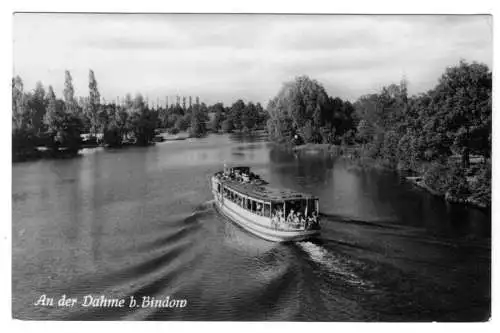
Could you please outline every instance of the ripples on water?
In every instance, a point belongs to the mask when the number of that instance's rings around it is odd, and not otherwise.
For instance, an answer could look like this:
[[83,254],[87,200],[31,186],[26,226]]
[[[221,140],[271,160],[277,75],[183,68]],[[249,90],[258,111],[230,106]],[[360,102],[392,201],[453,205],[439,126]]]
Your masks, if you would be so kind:
[[[483,320],[488,318],[490,303],[490,247],[488,215],[458,207],[450,207],[433,197],[407,186],[392,175],[375,174],[353,171],[327,157],[300,157],[277,151],[260,140],[220,136],[197,141],[165,143],[152,148],[88,153],[78,159],[63,161],[44,161],[15,165],[13,171],[13,313],[15,318],[32,319],[106,320],[283,320],[356,321]],[[320,196],[323,224],[322,236],[317,240],[290,244],[275,244],[252,236],[217,213],[208,186],[208,178],[224,161],[248,164],[274,184],[311,192]],[[58,298],[63,294],[79,298],[89,294],[113,298],[150,296],[160,299],[168,297],[188,300],[187,306],[181,309],[155,308],[82,308],[36,307],[32,304],[42,294]]]

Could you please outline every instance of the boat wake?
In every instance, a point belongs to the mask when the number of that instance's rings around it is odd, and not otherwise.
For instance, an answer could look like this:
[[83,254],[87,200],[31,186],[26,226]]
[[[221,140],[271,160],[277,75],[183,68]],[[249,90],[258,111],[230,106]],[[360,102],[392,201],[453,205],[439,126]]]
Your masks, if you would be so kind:
[[351,286],[362,287],[371,287],[371,283],[363,279],[353,271],[353,262],[347,258],[341,257],[321,246],[308,241],[309,242],[301,242],[297,244],[303,251],[307,253],[314,263],[320,267],[322,271],[327,273],[331,277],[338,277]]
[[211,200],[209,200],[198,205],[194,208],[193,215],[205,212],[213,209],[214,208],[215,200],[213,199]]

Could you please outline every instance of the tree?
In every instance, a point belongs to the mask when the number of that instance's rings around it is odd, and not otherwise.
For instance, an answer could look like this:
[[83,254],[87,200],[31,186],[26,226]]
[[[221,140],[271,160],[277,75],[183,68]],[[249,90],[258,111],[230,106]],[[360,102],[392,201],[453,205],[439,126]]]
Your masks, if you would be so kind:
[[243,100],[239,99],[231,106],[229,114],[227,118],[231,120],[232,126],[233,129],[240,130],[243,128],[242,123],[242,115],[243,111],[245,108],[245,104]]
[[125,97],[125,101],[124,104],[126,109],[131,109],[133,106],[133,101],[132,97],[130,93],[127,93]]
[[20,76],[16,76],[16,77],[12,79],[12,121],[13,129],[26,129],[30,126],[29,121],[29,114],[25,96],[24,91],[24,85],[22,80]]
[[63,113],[61,109],[58,109],[57,104],[56,96],[51,85],[50,87],[49,85],[46,97],[47,111],[44,118],[44,122],[50,132],[54,135],[57,131],[60,125],[59,121],[61,118]]
[[182,116],[178,116],[174,128],[178,130],[179,131],[186,131],[188,128],[190,124],[190,117],[189,115],[186,115]]
[[232,132],[233,129],[233,125],[231,120],[229,119],[227,119],[222,122],[221,128],[224,133],[228,133]]
[[268,118],[268,114],[267,113],[259,102],[257,103],[256,104],[256,110],[258,115],[256,127],[265,127]]
[[[89,109],[87,111],[87,115],[90,120],[91,128],[91,133],[96,134],[98,130],[99,126],[98,119],[98,114],[100,106],[100,95],[94,73],[91,68],[89,71],[89,106],[88,104]],[[131,98],[129,94],[126,97],[126,104],[131,102]]]
[[205,120],[203,116],[203,112],[199,104],[198,104],[194,106],[191,116],[190,129],[190,135],[195,137],[199,137],[203,136],[206,132],[205,124]]
[[258,118],[258,113],[255,105],[251,102],[250,101],[242,111],[241,118],[242,129],[243,128],[247,130],[252,130],[255,128]]
[[[319,129],[323,123],[324,116],[330,108],[328,96],[324,88],[320,83],[305,76],[299,76],[294,81],[285,83],[274,99],[269,102],[267,109],[269,115],[268,126],[268,130],[272,139],[284,139],[288,141],[297,133],[303,133],[307,126],[307,131],[311,130],[316,133],[319,133]],[[312,120],[312,124],[307,123]]]
[[18,76],[12,79],[12,154],[13,161],[23,159],[33,155],[35,151],[34,133],[32,123],[32,119],[31,110],[28,104],[28,99],[24,91],[24,87],[22,79]]
[[64,95],[63,93],[65,103],[69,104],[67,105],[72,105],[74,102],[74,89],[72,81],[72,77],[69,71],[65,69],[65,74]]
[[130,120],[130,127],[134,134],[136,139],[136,144],[141,145],[147,145],[152,142],[157,121],[157,113],[150,110],[145,102],[144,98],[141,94],[137,94],[132,102],[132,109],[128,111],[130,111],[129,122]]
[[374,136],[375,133],[373,128],[369,122],[363,119],[359,122],[359,123],[357,127],[357,136],[358,140],[362,143],[366,143],[372,140],[373,140]]
[[52,86],[49,86],[47,94],[47,110],[44,121],[48,128],[51,139],[51,146],[55,152],[59,152],[59,147],[63,147],[67,149],[69,153],[76,154],[80,148],[81,142],[80,136],[82,127],[81,120],[78,116],[67,111],[65,101],[57,100],[54,92]]
[[28,103],[29,107],[34,111],[33,113],[32,122],[35,134],[39,134],[43,124],[43,119],[45,115],[47,106],[47,102],[45,98],[45,90],[42,83],[39,80],[36,84],[35,89]]
[[222,103],[217,103],[215,104],[209,108],[209,112],[211,112],[215,113],[214,118],[213,116],[212,122],[210,126],[211,128],[214,132],[218,132],[221,126],[222,121],[224,120],[223,116],[224,108]]
[[437,86],[430,94],[436,111],[436,118],[440,119],[442,126],[438,130],[448,138],[448,146],[460,152],[462,157],[462,164],[464,168],[469,167],[469,153],[474,150],[484,155],[488,155],[490,150],[488,146],[491,119],[492,74],[486,65],[474,62],[470,64],[462,60],[458,66],[447,68],[445,72],[441,77]]

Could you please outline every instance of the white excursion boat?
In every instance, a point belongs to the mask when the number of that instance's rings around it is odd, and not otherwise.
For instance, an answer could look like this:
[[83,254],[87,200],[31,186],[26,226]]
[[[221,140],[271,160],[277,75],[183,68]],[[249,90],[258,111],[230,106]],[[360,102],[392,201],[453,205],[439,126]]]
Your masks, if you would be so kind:
[[229,168],[225,167],[223,171],[218,172],[211,177],[211,183],[216,205],[221,213],[248,231],[264,239],[277,242],[299,241],[316,237],[320,233],[319,216],[319,201],[317,197],[290,190],[276,189],[271,187],[258,176],[250,172],[250,167],[241,166]]

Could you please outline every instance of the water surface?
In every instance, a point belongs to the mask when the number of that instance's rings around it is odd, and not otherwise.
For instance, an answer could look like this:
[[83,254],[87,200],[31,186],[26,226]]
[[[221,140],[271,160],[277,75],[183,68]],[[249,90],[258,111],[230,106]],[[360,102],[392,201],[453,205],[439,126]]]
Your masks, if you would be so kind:
[[[396,173],[359,169],[347,161],[310,153],[293,154],[279,150],[259,136],[212,135],[202,139],[160,143],[152,147],[115,150],[86,150],[76,159],[30,162],[13,165],[13,241],[12,294],[13,317],[22,319],[111,320],[122,319],[197,320],[389,321],[468,321],[487,320],[490,312],[491,215],[477,210],[449,204],[407,183]],[[223,218],[214,209],[208,181],[211,174],[221,169],[224,162],[246,164],[274,185],[319,195],[323,226],[321,238],[317,241],[292,244],[277,244],[256,238]],[[188,300],[186,308],[101,308],[33,306],[42,293],[57,299],[62,295],[81,299],[84,295],[105,295],[112,298],[149,296],[161,299],[167,297]]]

